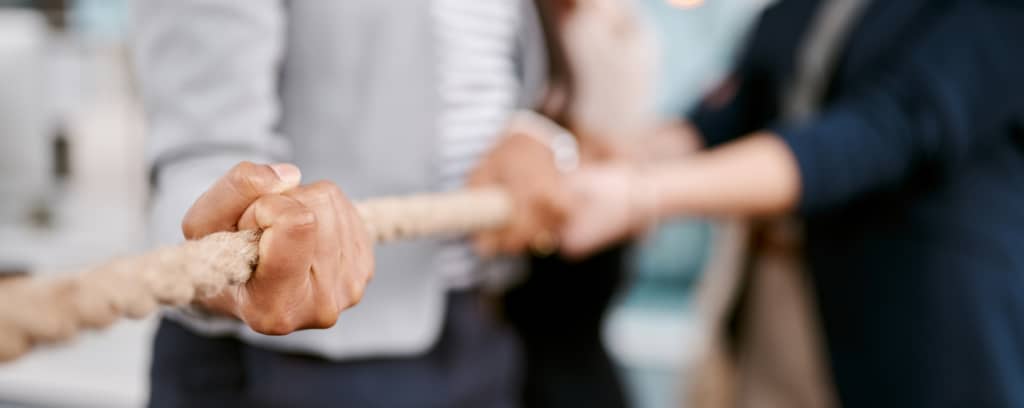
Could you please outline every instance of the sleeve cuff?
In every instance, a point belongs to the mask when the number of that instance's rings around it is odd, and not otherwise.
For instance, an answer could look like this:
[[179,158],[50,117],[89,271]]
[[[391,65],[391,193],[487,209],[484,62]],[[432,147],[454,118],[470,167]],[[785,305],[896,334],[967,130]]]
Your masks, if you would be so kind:
[[192,305],[175,308],[168,308],[165,312],[166,316],[184,325],[197,333],[216,336],[237,333],[243,326],[242,322],[234,318],[212,314],[198,306]]
[[815,159],[812,146],[808,141],[808,129],[797,126],[778,126],[771,130],[783,140],[789,148],[797,163],[801,187],[797,211],[802,214],[812,213],[820,205],[818,200],[821,181],[817,170],[818,164]]
[[835,111],[800,125],[786,125],[774,126],[771,130],[787,144],[797,163],[801,181],[801,192],[797,212],[807,215],[829,210],[837,207],[881,184],[893,169],[892,152],[884,150],[869,142],[871,130],[850,111]]

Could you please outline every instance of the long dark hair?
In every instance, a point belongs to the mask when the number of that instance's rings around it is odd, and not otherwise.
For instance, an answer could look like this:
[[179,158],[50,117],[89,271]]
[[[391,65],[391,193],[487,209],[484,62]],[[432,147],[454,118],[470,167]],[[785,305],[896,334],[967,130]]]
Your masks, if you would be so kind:
[[541,113],[555,121],[563,127],[570,128],[571,124],[570,110],[575,96],[574,81],[571,63],[566,52],[566,45],[561,34],[561,25],[566,15],[572,12],[574,0],[535,0],[536,7],[543,27],[548,59],[548,79],[547,90],[540,108]]

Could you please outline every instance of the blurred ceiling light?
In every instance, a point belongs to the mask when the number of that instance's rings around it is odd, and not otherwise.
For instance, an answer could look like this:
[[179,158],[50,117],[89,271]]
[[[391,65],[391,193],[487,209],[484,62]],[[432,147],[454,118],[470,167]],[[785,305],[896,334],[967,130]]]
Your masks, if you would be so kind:
[[704,1],[702,0],[666,0],[668,4],[674,7],[683,8],[695,8],[703,5]]

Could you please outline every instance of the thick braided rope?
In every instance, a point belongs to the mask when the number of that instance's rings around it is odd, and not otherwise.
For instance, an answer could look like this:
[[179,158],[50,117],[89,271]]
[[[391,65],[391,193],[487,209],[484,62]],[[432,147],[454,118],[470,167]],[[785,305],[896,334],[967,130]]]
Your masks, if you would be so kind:
[[[159,305],[184,306],[197,298],[216,294],[230,286],[245,283],[257,262],[259,233],[251,231],[216,233],[200,239],[138,255],[114,260],[81,273],[51,279],[21,278],[0,284],[0,361],[12,360],[28,352],[34,346],[70,340],[81,330],[105,328],[122,317],[139,318],[153,314]],[[462,192],[373,199],[356,204],[376,243],[431,235],[467,233],[497,227],[506,222],[511,211],[510,199],[500,190],[475,190]]]

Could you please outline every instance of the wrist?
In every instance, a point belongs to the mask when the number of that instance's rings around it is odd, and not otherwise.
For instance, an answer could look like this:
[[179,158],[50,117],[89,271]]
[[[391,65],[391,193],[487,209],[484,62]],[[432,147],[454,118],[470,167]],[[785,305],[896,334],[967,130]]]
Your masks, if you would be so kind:
[[693,160],[686,160],[669,163],[662,163],[646,166],[637,180],[640,185],[637,190],[645,193],[642,197],[644,207],[648,212],[648,216],[656,220],[675,215],[703,215],[702,210],[699,205],[697,186],[701,183],[701,173],[692,169],[693,165]]
[[631,187],[632,209],[636,224],[644,228],[652,226],[658,223],[662,217],[662,194],[660,188],[661,187],[657,180],[655,169],[644,166],[638,166],[633,169],[629,183]]
[[520,111],[515,114],[512,120],[511,131],[518,131],[546,147],[552,155],[556,167],[563,173],[569,172],[578,168],[580,161],[580,149],[576,138],[567,130],[544,116],[531,111]]

